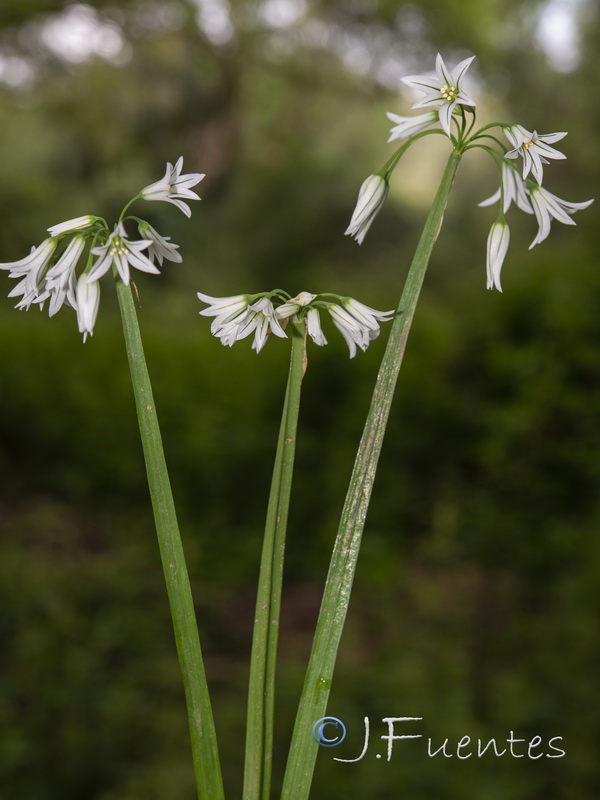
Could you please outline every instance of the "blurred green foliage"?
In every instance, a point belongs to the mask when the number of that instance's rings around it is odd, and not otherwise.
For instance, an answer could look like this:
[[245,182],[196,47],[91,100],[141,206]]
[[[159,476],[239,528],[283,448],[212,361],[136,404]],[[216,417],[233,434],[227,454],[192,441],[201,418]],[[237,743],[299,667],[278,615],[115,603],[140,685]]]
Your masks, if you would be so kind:
[[[184,154],[186,170],[207,172],[191,223],[169,205],[144,208],[150,221],[181,244],[184,264],[166,266],[160,278],[140,276],[141,320],[195,594],[229,793],[240,794],[247,668],[261,532],[287,366],[286,342],[272,341],[257,358],[246,343],[223,350],[198,315],[197,289],[217,295],[274,288],[345,292],[381,309],[394,306],[444,159],[443,148],[422,142],[397,170],[389,200],[361,248],[342,236],[361,180],[388,158],[386,110],[407,111],[410,102],[394,89],[389,65],[399,56],[405,74],[427,69],[439,48],[449,61],[476,52],[481,113],[546,132],[568,128],[567,161],[547,169],[547,188],[572,201],[588,199],[598,184],[598,10],[592,0],[578,4],[580,64],[570,72],[552,71],[535,39],[542,2],[422,2],[231,2],[228,18],[221,4],[131,0],[118,4],[5,0],[0,11],[0,202],[3,261],[19,258],[43,237],[46,226],[86,212],[114,216],[128,197],[161,175],[165,162]],[[494,213],[475,205],[495,188],[494,168],[476,155],[463,163],[417,315],[382,458],[330,707],[348,725],[348,741],[333,754],[352,759],[361,750],[364,715],[371,719],[373,742],[366,758],[353,765],[333,761],[331,750],[320,753],[313,797],[440,798],[597,798],[598,690],[600,376],[598,237],[595,206],[576,217],[577,229],[556,225],[549,240],[528,253],[535,225],[515,216],[501,295],[483,291],[485,238]],[[72,312],[16,314],[6,298],[1,304],[0,769],[2,796],[36,800],[150,800],[194,797],[183,703],[115,301],[107,281],[94,338],[82,346]],[[331,544],[384,341],[351,362],[334,330],[327,349],[311,348],[304,390],[282,623],[277,775],[281,775]],[[565,759],[431,758],[415,742],[397,742],[391,763],[375,758],[385,716],[423,716],[422,732],[440,746],[444,738],[563,737]],[[112,56],[74,57],[67,42],[84,16],[112,43]]]

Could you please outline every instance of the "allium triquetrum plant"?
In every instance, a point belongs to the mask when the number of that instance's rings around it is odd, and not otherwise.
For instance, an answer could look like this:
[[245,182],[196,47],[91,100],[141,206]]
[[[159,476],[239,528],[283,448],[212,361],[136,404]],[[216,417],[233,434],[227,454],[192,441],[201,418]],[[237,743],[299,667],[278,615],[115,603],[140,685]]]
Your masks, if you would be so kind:
[[357,347],[364,351],[380,333],[380,323],[389,321],[394,311],[378,311],[353,298],[329,293],[316,294],[304,291],[293,297],[283,290],[277,290],[249,295],[237,295],[220,298],[198,293],[198,298],[208,306],[200,311],[200,315],[212,317],[211,333],[227,346],[254,334],[252,348],[259,354],[271,333],[281,339],[291,337],[291,358],[267,511],[257,594],[250,670],[243,798],[250,800],[271,798],[271,781],[276,663],[286,534],[290,500],[302,383],[307,364],[306,335],[319,347],[328,344],[321,323],[321,312],[325,312],[348,344],[350,359],[356,355]]
[[[100,303],[100,282],[110,271],[116,286],[158,539],[186,698],[195,776],[199,797],[223,798],[223,790],[214,723],[202,657],[189,578],[162,444],[162,440],[131,287],[131,269],[157,274],[164,261],[182,262],[177,246],[160,234],[145,220],[127,213],[131,205],[138,200],[167,202],[173,204],[189,217],[192,213],[186,200],[200,200],[192,188],[202,180],[203,174],[182,174],[183,159],[179,158],[175,165],[168,163],[162,179],[144,189],[126,204],[112,229],[102,217],[91,215],[81,216],[53,226],[49,230],[50,236],[19,261],[0,264],[1,269],[9,270],[9,277],[21,279],[8,296],[21,298],[16,308],[27,310],[33,305],[43,308],[47,301],[50,317],[64,306],[74,309],[83,341],[93,334]],[[133,239],[127,227],[136,228],[140,238]]]
[[[572,214],[590,205],[593,201],[573,202],[562,200],[541,186],[544,166],[552,160],[566,157],[552,146],[567,133],[538,134],[521,125],[497,122],[477,128],[476,103],[466,89],[466,74],[475,56],[467,58],[450,70],[438,53],[434,73],[404,77],[403,82],[421,95],[412,108],[426,110],[421,114],[405,117],[389,112],[388,117],[394,123],[388,141],[403,142],[383,167],[364,181],[346,234],[362,244],[387,196],[391,175],[402,157],[415,141],[430,135],[442,136],[448,140],[450,155],[414,256],[391,329],[357,455],[339,526],[295,725],[282,794],[283,800],[305,800],[309,794],[318,746],[311,738],[311,725],[325,715],[339,642],[344,624],[375,473],[395,387],[422,284],[435,241],[438,237],[453,181],[461,160],[470,150],[479,149],[487,153],[498,170],[501,185],[495,194],[479,205],[499,204],[498,215],[490,230],[487,247],[487,288],[501,291],[500,274],[509,243],[509,228],[504,215],[513,201],[522,210],[537,217],[538,231],[531,246],[538,244],[548,236],[552,219],[573,226]],[[497,132],[504,136],[508,144],[498,137]]]
[[[512,203],[537,219],[538,229],[531,246],[541,243],[550,233],[552,219],[573,226],[573,214],[592,203],[563,201],[541,185],[547,163],[566,156],[552,146],[564,138],[565,132],[539,134],[519,124],[493,123],[477,128],[476,103],[467,90],[466,76],[474,56],[449,69],[439,54],[432,75],[406,77],[403,81],[421,95],[412,108],[426,110],[408,118],[389,113],[393,126],[388,140],[403,142],[383,167],[363,182],[347,232],[361,245],[387,197],[390,179],[402,156],[415,141],[432,134],[444,137],[451,152],[414,256],[396,311],[379,311],[345,295],[303,291],[294,296],[282,290],[217,297],[197,293],[204,306],[199,313],[211,319],[210,332],[228,347],[252,335],[252,349],[260,353],[269,339],[291,340],[291,357],[266,519],[258,587],[250,672],[243,800],[270,800],[276,658],[285,544],[302,382],[307,362],[307,337],[320,347],[328,344],[322,320],[334,326],[346,341],[351,359],[378,336],[383,322],[392,323],[342,512],[293,733],[281,797],[285,800],[307,800],[319,746],[312,736],[313,724],[325,715],[339,642],[342,634],[375,474],[395,387],[425,273],[440,228],[456,171],[465,153],[476,148],[487,153],[498,171],[500,187],[482,206],[499,204],[498,216],[490,228],[487,247],[487,287],[501,290],[500,274],[511,238],[505,216]],[[186,695],[198,798],[220,800],[224,797],[214,725],[188,577],[130,283],[131,269],[157,274],[164,261],[182,262],[177,246],[142,219],[126,213],[135,200],[169,202],[190,217],[187,201],[199,199],[192,189],[204,175],[183,173],[181,158],[174,167],[169,163],[162,179],[144,189],[126,205],[112,229],[102,217],[85,215],[51,227],[47,238],[21,260],[0,265],[19,281],[10,293],[20,309],[47,305],[51,316],[65,305],[74,309],[84,342],[93,333],[100,301],[100,281],[110,271],[116,283],[160,549]],[[136,226],[138,238],[132,238],[127,229]]]

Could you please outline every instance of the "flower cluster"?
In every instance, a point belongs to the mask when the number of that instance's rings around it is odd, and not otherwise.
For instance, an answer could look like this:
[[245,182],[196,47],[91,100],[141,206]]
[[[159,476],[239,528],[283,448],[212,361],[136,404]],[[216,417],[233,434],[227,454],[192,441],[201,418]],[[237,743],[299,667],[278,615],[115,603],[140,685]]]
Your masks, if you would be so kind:
[[[164,177],[159,181],[145,188],[126,205],[112,232],[103,218],[91,215],[82,216],[51,226],[48,230],[50,237],[46,239],[27,256],[17,261],[0,264],[0,269],[9,270],[9,278],[21,278],[8,297],[21,297],[16,307],[28,310],[33,303],[42,308],[47,300],[49,305],[49,315],[53,317],[64,304],[76,310],[79,331],[83,334],[84,343],[88,335],[92,335],[99,307],[100,293],[99,280],[112,268],[122,281],[128,286],[131,268],[158,275],[157,261],[161,267],[164,259],[174,262],[181,262],[178,246],[158,233],[149,223],[136,217],[125,217],[125,211],[137,199],[174,203],[188,218],[192,212],[183,199],[200,200],[199,196],[191,190],[205,175],[192,173],[182,175],[183,159],[179,158],[175,166],[168,163]],[[129,238],[124,224],[128,219],[136,222],[140,239],[136,240]],[[79,273],[77,268],[87,247],[89,247],[87,263]]]
[[[550,234],[552,218],[564,224],[573,225],[572,215],[577,211],[584,209],[593,203],[593,199],[577,203],[564,200],[542,187],[543,167],[551,159],[566,159],[565,155],[549,145],[567,136],[566,132],[544,134],[532,133],[519,124],[511,126],[501,126],[513,149],[503,152],[500,173],[500,187],[492,196],[478,204],[485,207],[501,201],[499,216],[490,229],[487,250],[487,288],[502,291],[500,277],[509,242],[510,232],[504,216],[513,202],[525,213],[535,215],[538,225],[538,231],[530,245],[530,249],[544,240]],[[518,170],[514,160],[522,157],[522,175]],[[531,173],[536,181],[527,177]]]
[[198,313],[212,318],[211,333],[219,339],[223,345],[231,346],[237,341],[254,334],[253,349],[258,353],[263,347],[270,333],[281,338],[286,338],[285,327],[290,320],[305,323],[308,334],[314,343],[320,346],[328,344],[321,326],[320,310],[328,312],[335,327],[340,331],[348,346],[351,359],[355,356],[358,346],[363,352],[380,333],[380,322],[388,321],[395,315],[393,311],[378,311],[352,298],[329,294],[314,294],[304,291],[292,298],[280,289],[271,292],[248,295],[238,295],[219,298],[206,295],[198,292],[198,298],[208,306]]
[[[465,110],[472,112],[476,104],[464,90],[464,77],[475,56],[462,60],[453,70],[449,70],[440,54],[436,58],[436,76],[409,76],[402,79],[404,83],[420,92],[424,96],[411,107],[436,109],[411,117],[403,117],[391,112],[386,114],[393,123],[388,141],[410,139],[439,123],[444,134],[453,138],[451,127],[453,117],[459,126],[465,122]],[[398,161],[393,159],[393,166],[387,165],[381,173],[371,175],[363,182],[351,220],[345,234],[351,236],[361,245],[373,221],[384,203],[387,196],[389,184],[389,176]]]
[[[450,70],[439,53],[436,59],[435,76],[410,76],[402,79],[405,84],[419,91],[423,95],[412,108],[430,108],[427,112],[411,117],[403,117],[390,112],[386,115],[394,123],[388,141],[406,140],[380,172],[370,176],[362,184],[350,224],[345,233],[361,243],[386,199],[388,192],[390,175],[404,152],[416,139],[431,133],[443,133],[451,139],[455,153],[461,154],[472,148],[479,148],[490,154],[500,169],[500,188],[489,198],[481,202],[479,206],[488,206],[500,201],[500,212],[489,233],[487,244],[487,287],[501,290],[500,275],[509,244],[510,232],[504,216],[513,202],[525,213],[536,215],[538,231],[530,247],[540,243],[549,235],[552,219],[574,226],[572,215],[590,205],[594,201],[574,202],[563,200],[542,187],[544,165],[567,157],[552,145],[566,137],[566,132],[540,134],[519,124],[512,125],[493,123],[473,132],[475,124],[475,103],[465,91],[464,77],[474,57],[466,58]],[[489,132],[494,127],[501,128],[509,143],[508,147]],[[522,158],[522,170],[518,169],[516,161]],[[441,129],[434,127],[439,122]]]

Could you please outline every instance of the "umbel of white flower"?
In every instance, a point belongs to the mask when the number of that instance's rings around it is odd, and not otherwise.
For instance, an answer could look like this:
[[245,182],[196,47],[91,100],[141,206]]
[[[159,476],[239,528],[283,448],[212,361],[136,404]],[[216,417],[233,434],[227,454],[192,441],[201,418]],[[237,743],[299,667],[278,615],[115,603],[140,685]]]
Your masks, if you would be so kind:
[[[205,175],[197,173],[182,174],[183,158],[179,158],[175,165],[167,164],[165,175],[161,180],[146,187],[127,204],[112,231],[103,218],[92,215],[80,216],[52,226],[48,230],[50,236],[23,258],[15,262],[0,263],[0,269],[9,270],[9,278],[21,278],[20,282],[9,292],[9,297],[21,297],[16,308],[28,310],[34,303],[42,309],[47,300],[51,317],[65,304],[76,311],[79,330],[83,335],[83,340],[93,333],[99,307],[100,293],[100,279],[110,270],[128,286],[132,269],[157,275],[165,259],[177,263],[183,261],[177,245],[157,231],[145,220],[124,214],[136,199],[173,203],[189,218],[191,211],[185,200],[200,200],[199,196],[191,190]],[[140,239],[131,238],[126,228],[126,222],[136,223]],[[87,248],[88,252],[83,269],[78,267]]]
[[[436,76],[411,76],[401,79],[405,84],[416,90],[424,96],[413,104],[413,108],[431,108],[427,112],[411,117],[403,117],[388,111],[387,117],[394,122],[388,141],[411,139],[439,122],[444,133],[451,138],[451,122],[456,114],[464,116],[464,109],[474,110],[476,104],[464,90],[464,77],[475,56],[462,60],[453,70],[448,69],[440,53],[436,59]],[[364,181],[359,191],[358,199],[349,225],[345,233],[361,244],[374,220],[386,200],[389,186],[389,176],[394,167],[370,176]]]
[[529,179],[524,180],[518,172],[513,161],[505,160],[502,165],[500,189],[487,199],[479,203],[480,207],[496,203],[503,197],[503,201],[498,218],[492,226],[488,237],[487,260],[487,289],[495,288],[501,292],[500,274],[508,248],[509,230],[504,215],[514,200],[519,209],[530,215],[534,214],[538,224],[538,231],[530,245],[529,249],[542,242],[550,234],[552,218],[566,225],[575,225],[572,215],[577,211],[585,209],[593,203],[593,199],[577,203],[563,200]]
[[[464,78],[475,56],[465,59],[450,70],[441,56],[437,54],[434,76],[413,75],[402,79],[403,83],[423,94],[412,108],[430,108],[427,112],[407,118],[390,112],[386,115],[394,123],[388,141],[404,140],[402,144],[379,172],[366,179],[361,187],[350,225],[346,231],[361,244],[386,198],[391,174],[406,150],[419,138],[436,133],[449,137],[455,153],[461,154],[476,147],[488,153],[500,169],[500,188],[490,197],[478,205],[487,206],[500,202],[499,213],[489,232],[487,243],[487,287],[502,291],[500,277],[511,234],[504,216],[514,202],[519,209],[536,217],[539,229],[530,246],[540,243],[549,235],[552,219],[573,226],[572,214],[587,207],[594,201],[574,202],[563,200],[542,187],[544,166],[555,160],[563,160],[567,157],[552,145],[567,136],[565,131],[543,134],[519,124],[492,123],[476,130],[476,104],[465,91]],[[492,128],[501,128],[511,147],[506,147],[497,137],[491,134]]]
[[280,338],[288,337],[284,329],[289,321],[304,322],[309,336],[315,344],[322,346],[328,344],[321,326],[320,311],[328,312],[335,327],[340,331],[348,346],[351,359],[355,356],[358,346],[363,352],[380,333],[380,322],[390,321],[395,311],[378,311],[352,298],[329,294],[315,294],[303,291],[294,298],[280,290],[252,295],[237,295],[225,297],[214,297],[198,292],[198,298],[208,306],[199,312],[203,316],[212,317],[211,332],[224,345],[231,346],[237,341],[254,334],[252,349],[259,353],[271,333]]

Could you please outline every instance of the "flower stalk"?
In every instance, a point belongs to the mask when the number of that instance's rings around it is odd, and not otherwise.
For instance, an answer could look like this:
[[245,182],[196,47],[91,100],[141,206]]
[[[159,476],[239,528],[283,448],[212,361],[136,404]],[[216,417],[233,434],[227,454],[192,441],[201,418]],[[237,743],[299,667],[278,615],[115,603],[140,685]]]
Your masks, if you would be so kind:
[[281,800],[306,800],[309,794],[318,748],[311,735],[312,724],[325,715],[337,652],[345,620],[369,502],[395,387],[421,288],[432,250],[440,230],[447,201],[461,156],[460,152],[452,152],[427,219],[410,268],[377,378],[374,392],[355,462],[334,546],[313,644],[295,724],[285,776]]
[[268,505],[257,595],[250,669],[243,799],[248,800],[269,800],[271,784],[275,679],[285,543],[294,461],[302,379],[306,366],[306,326],[304,321],[291,323],[292,346],[289,373]]
[[214,723],[202,657],[192,595],[163,448],[131,287],[116,279],[118,297],[139,425],[160,552],[173,622],[177,650],[183,679],[190,731],[195,779],[199,800],[223,800],[224,796]]

